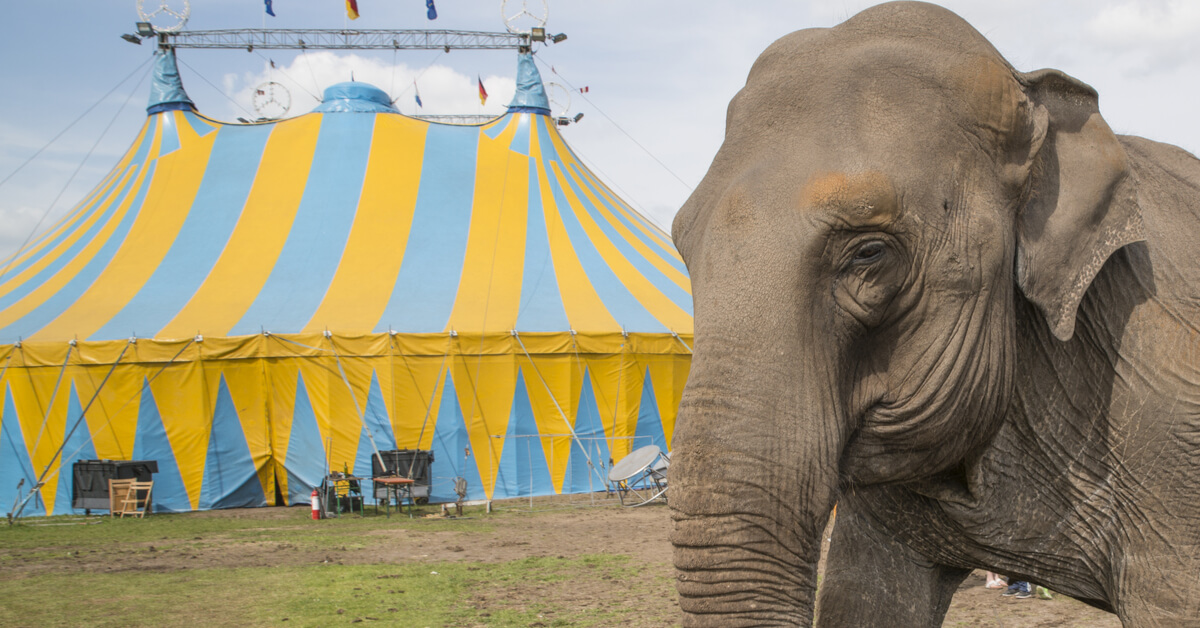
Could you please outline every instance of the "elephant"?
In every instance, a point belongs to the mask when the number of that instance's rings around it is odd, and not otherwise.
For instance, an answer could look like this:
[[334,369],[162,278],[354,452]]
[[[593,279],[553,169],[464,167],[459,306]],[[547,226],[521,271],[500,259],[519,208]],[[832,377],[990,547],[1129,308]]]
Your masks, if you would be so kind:
[[[1178,147],[1113,132],[1101,116],[1094,88],[1058,70],[1017,71],[974,27],[944,8],[917,2],[895,2],[869,8],[835,27],[800,30],[775,41],[759,56],[727,111],[725,137],[705,176],[675,217],[671,235],[691,274],[695,319],[693,359],[673,437],[671,540],[683,626],[941,626],[953,594],[973,569],[986,569],[1050,588],[1116,614],[1126,627],[1200,625],[1200,255],[1200,160]],[[836,503],[836,517],[823,579],[817,576],[822,536]]]

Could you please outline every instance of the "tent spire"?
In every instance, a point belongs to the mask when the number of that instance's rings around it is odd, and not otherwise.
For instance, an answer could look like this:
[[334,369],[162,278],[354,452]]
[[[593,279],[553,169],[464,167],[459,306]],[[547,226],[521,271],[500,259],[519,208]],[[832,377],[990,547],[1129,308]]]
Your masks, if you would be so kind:
[[547,115],[551,113],[548,98],[531,52],[523,51],[518,54],[518,66],[516,91],[513,99],[508,106],[508,112],[513,113],[526,112]]
[[147,112],[149,116],[164,111],[177,110],[195,110],[195,106],[184,89],[179,74],[173,48],[161,48],[155,51],[155,61],[151,91]]

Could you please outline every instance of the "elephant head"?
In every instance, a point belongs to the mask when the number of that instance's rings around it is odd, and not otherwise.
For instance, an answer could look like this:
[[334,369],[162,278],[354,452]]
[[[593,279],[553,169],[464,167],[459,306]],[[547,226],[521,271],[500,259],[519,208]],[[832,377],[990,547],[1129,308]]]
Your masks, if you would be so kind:
[[1018,316],[1037,316],[1059,341],[1070,340],[1080,299],[1105,261],[1118,247],[1142,239],[1140,214],[1125,152],[1101,116],[1093,88],[1055,70],[1019,73],[972,27],[943,8],[904,1],[875,7],[834,28],[798,31],[774,43],[760,56],[728,110],[726,138],[707,175],[675,219],[672,234],[691,274],[695,307],[694,358],[674,438],[673,495],[675,560],[685,625],[790,625],[811,623],[820,535],[840,491],[866,485],[917,481],[960,469],[993,438],[1008,409],[1016,360],[1014,345]]

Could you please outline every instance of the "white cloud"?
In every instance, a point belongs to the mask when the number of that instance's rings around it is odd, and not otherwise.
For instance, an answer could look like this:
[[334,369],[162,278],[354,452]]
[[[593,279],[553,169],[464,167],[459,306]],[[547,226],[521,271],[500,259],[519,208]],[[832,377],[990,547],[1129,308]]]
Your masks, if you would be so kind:
[[1194,63],[1196,55],[1200,50],[1200,4],[1191,0],[1167,0],[1155,2],[1124,2],[1104,7],[1087,22],[1083,43],[1095,47],[1097,51],[1109,58],[1123,74],[1132,76],[1169,72],[1185,64]]
[[1127,2],[1104,7],[1086,24],[1087,32],[1100,41],[1123,49],[1144,48],[1147,44],[1166,46],[1190,42],[1200,31],[1200,4],[1193,1],[1175,0],[1149,2],[1143,1]]
[[[502,115],[515,92],[515,81],[511,76],[482,76],[488,95],[486,105],[481,106],[478,97],[477,77],[463,74],[443,65],[431,65],[425,68],[415,68],[402,63],[392,65],[383,59],[323,51],[295,56],[289,66],[279,62],[274,70],[267,61],[258,72],[225,75],[222,82],[225,92],[232,95],[238,106],[230,104],[228,108],[231,117],[246,117],[254,111],[252,100],[256,88],[269,80],[281,84],[290,92],[292,104],[287,117],[304,114],[316,107],[325,88],[334,84],[351,80],[369,83],[387,92],[401,112],[407,114],[475,114]],[[414,80],[418,86],[424,107],[418,109],[414,97]]]

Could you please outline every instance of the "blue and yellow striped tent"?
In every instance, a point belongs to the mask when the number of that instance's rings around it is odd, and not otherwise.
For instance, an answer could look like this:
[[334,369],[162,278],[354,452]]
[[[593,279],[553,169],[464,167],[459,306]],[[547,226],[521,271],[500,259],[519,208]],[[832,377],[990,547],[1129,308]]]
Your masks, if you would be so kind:
[[148,119],[129,150],[101,183],[67,216],[3,264],[0,291],[0,503],[13,504],[19,481],[45,483],[24,514],[70,513],[71,464],[80,459],[157,459],[156,508],[174,511],[306,502],[327,469],[368,474],[374,449],[422,448],[434,451],[432,501],[454,500],[453,477],[466,478],[471,500],[602,490],[604,468],[641,444],[668,445],[690,358],[692,311],[688,274],[668,236],[621,200],[582,164],[558,132],[531,55],[519,55],[517,94],[507,114],[480,126],[439,124],[399,115],[383,92],[361,82],[332,86],[314,113],[258,124],[222,124],[198,114],[181,86],[172,51],[158,51]]

